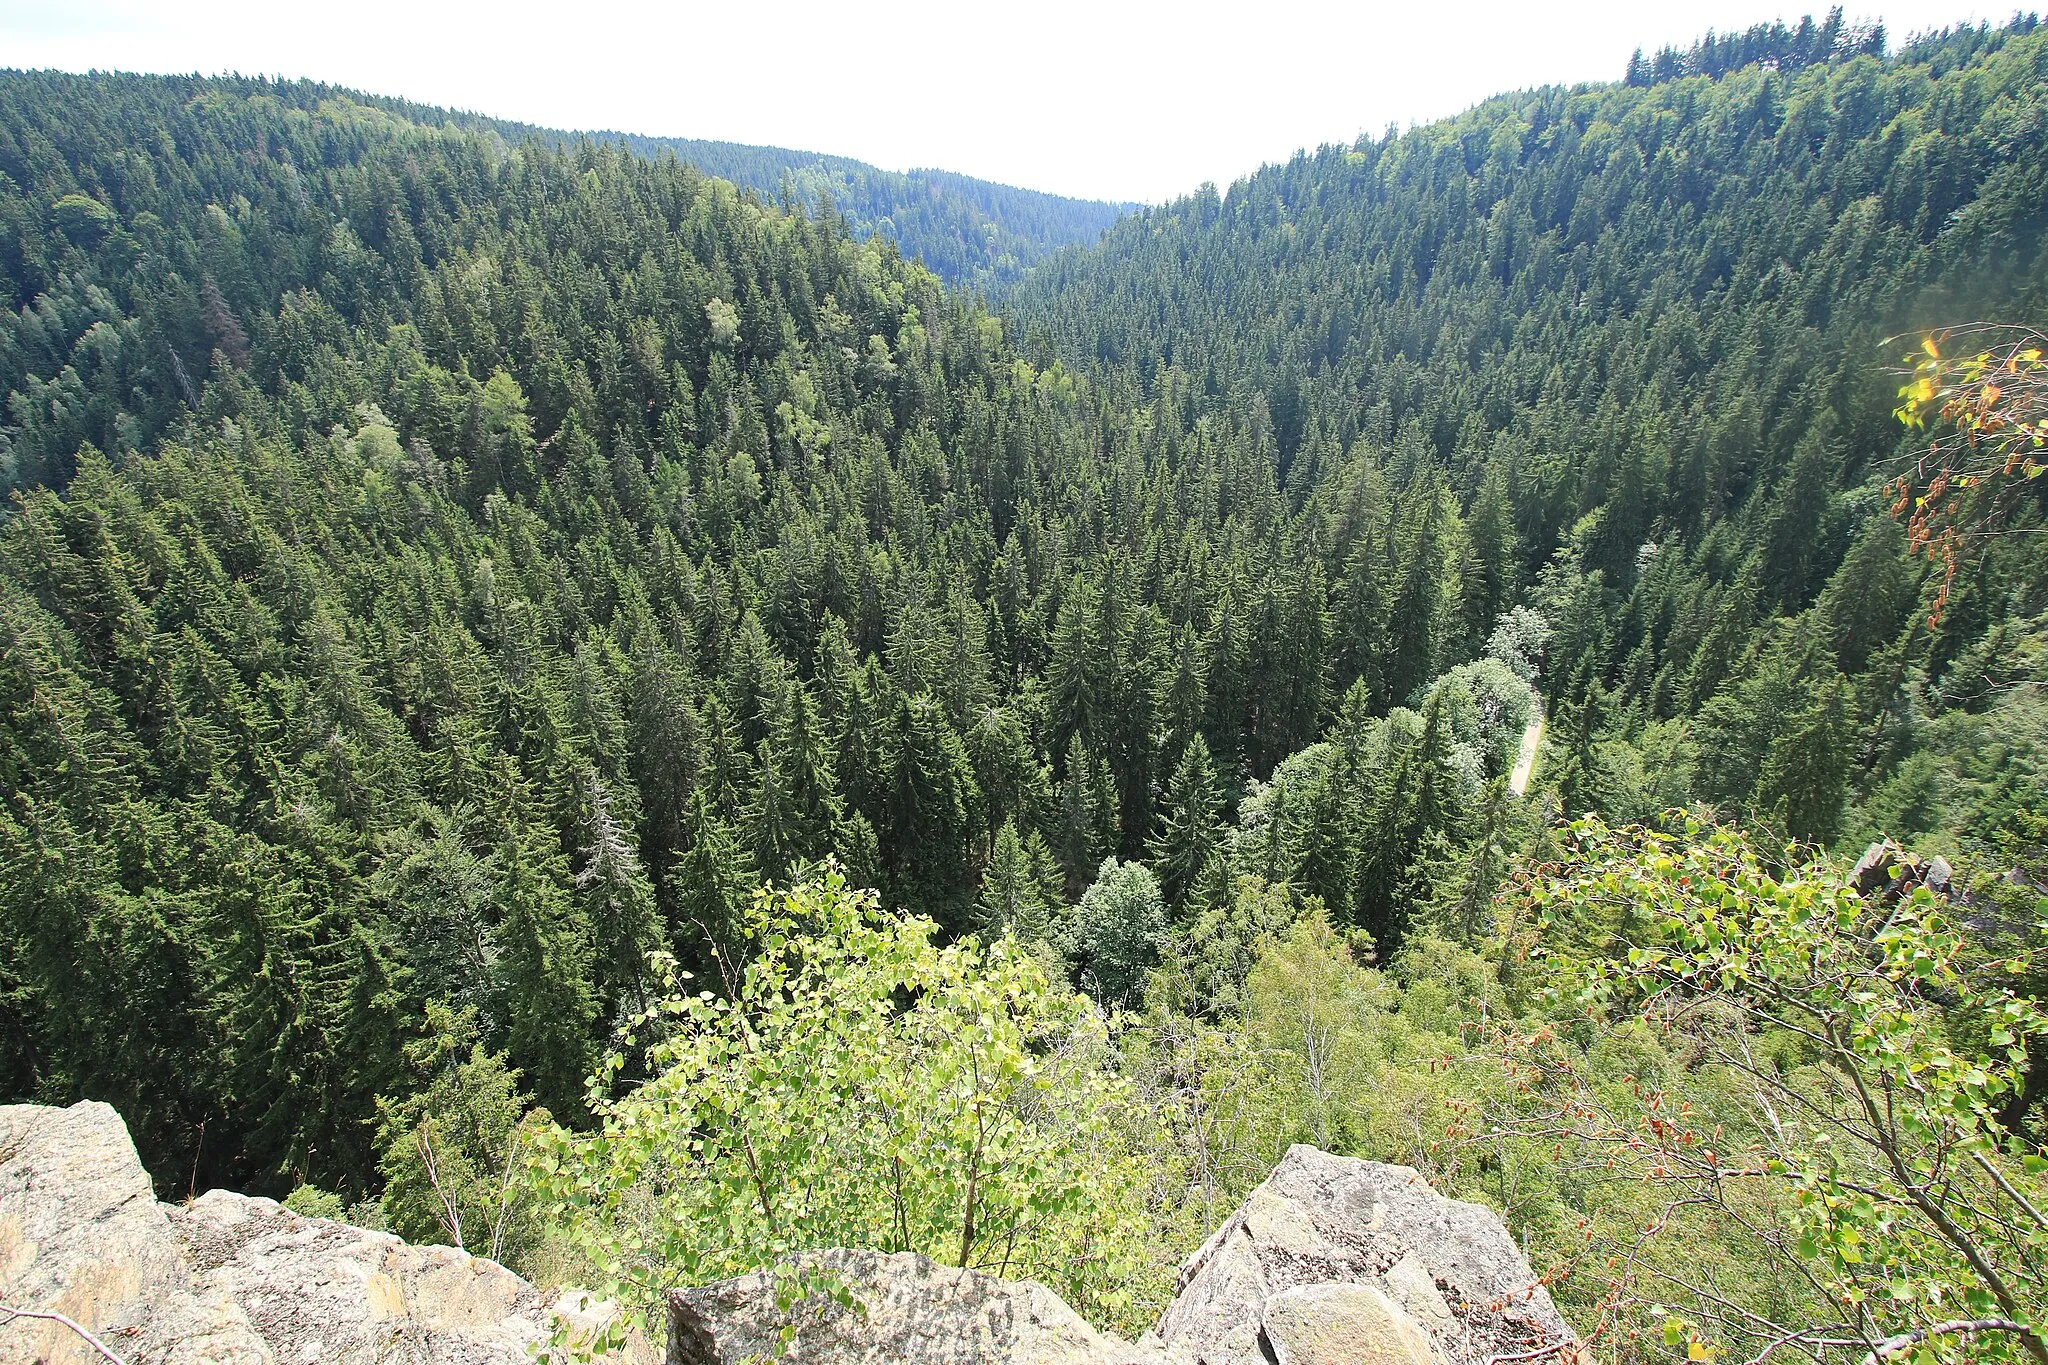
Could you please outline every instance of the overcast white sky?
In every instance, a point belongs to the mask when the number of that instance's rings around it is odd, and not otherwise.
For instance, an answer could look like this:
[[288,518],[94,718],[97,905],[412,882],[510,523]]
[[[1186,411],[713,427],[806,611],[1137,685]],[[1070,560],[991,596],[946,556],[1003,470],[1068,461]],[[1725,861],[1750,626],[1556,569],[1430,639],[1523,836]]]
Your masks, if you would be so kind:
[[[931,165],[1043,190],[1108,199],[1163,200],[1211,179],[1221,185],[1298,149],[1451,114],[1494,92],[1548,83],[1618,79],[1630,53],[1774,18],[1796,19],[1807,7],[1757,0],[1405,2],[1044,0],[998,5],[919,0],[677,0],[673,3],[381,0],[313,4],[283,0],[0,0],[0,66],[302,76],[553,127],[723,139],[843,154],[895,169]],[[1848,15],[1885,21],[1894,37],[2011,10],[2011,0],[1875,0]]]

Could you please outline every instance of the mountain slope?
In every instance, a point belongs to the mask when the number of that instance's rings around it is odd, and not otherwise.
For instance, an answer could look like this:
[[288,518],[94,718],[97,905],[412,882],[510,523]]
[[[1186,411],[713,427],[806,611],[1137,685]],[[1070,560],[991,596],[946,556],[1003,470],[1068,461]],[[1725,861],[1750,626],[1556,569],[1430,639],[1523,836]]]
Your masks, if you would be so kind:
[[[1914,735],[1977,631],[2006,614],[2038,611],[2039,558],[2020,535],[1974,546],[1969,603],[1942,613],[1877,487],[1914,449],[1893,417],[1902,331],[1973,319],[2040,325],[2048,313],[2048,37],[2024,16],[2005,29],[1961,29],[1874,57],[1871,35],[1839,29],[1824,60],[1808,51],[1831,27],[1765,32],[1632,68],[1632,83],[1516,93],[1388,141],[1332,147],[1124,221],[1094,251],[1066,253],[1043,266],[1007,303],[1034,356],[1061,356],[1187,413],[1269,412],[1277,464],[1294,499],[1312,503],[1337,464],[1364,448],[1400,483],[1441,470],[1468,520],[1492,523],[1516,545],[1508,598],[1538,608],[1553,627],[1547,685],[1558,703],[1546,764],[1570,807],[1638,817],[1688,796],[1764,819],[1783,802],[1800,837],[1853,838],[1881,820],[1912,833],[1944,827],[1995,843],[2040,792],[2003,759],[1931,754]],[[1786,782],[1866,783],[1863,810],[1806,802]],[[1888,785],[1897,762],[1914,768],[1917,796]],[[1790,749],[1795,730],[1816,746],[1802,759]],[[2039,516],[2038,494],[2020,494],[2024,516]]]
[[[71,76],[57,72],[0,72],[5,128],[34,137],[38,107],[57,107],[92,83],[123,83],[132,97],[157,103],[164,127],[176,127],[181,102],[227,91],[304,110],[342,103],[382,111],[412,124],[487,133],[511,146],[532,138],[567,147],[582,138],[620,144],[648,157],[671,153],[704,171],[775,201],[788,189],[813,210],[829,197],[856,237],[879,233],[895,243],[905,256],[921,260],[948,282],[992,291],[1011,284],[1040,259],[1063,246],[1089,243],[1132,206],[1082,200],[1008,186],[940,170],[887,171],[846,157],[725,142],[644,136],[614,132],[566,132],[308,82],[132,76]],[[51,130],[50,143],[62,146],[62,130]]]
[[[528,1091],[567,1117],[580,1112],[583,1071],[671,954],[710,980],[744,928],[752,885],[836,852],[863,882],[958,933],[993,917],[1061,914],[1112,854],[1143,857],[1167,802],[1162,784],[1205,728],[1232,782],[1314,738],[1325,702],[1321,567],[1291,554],[1262,446],[1190,433],[1184,468],[1134,446],[1127,407],[1007,349],[999,322],[882,242],[854,243],[837,220],[773,210],[686,166],[601,145],[508,147],[493,129],[424,125],[341,98],[302,107],[242,82],[16,81],[0,154],[10,404],[17,505],[0,525],[0,1075],[11,1094],[100,1094],[119,1104],[157,1168],[284,1187],[295,1174],[358,1192],[376,1182],[375,1105],[419,1090],[406,1050],[443,1006],[509,1054]],[[1235,593],[1213,701],[1189,690],[1183,640]],[[1088,978],[1125,992],[1143,972],[1108,918]],[[1211,818],[1199,763],[1181,792]]]

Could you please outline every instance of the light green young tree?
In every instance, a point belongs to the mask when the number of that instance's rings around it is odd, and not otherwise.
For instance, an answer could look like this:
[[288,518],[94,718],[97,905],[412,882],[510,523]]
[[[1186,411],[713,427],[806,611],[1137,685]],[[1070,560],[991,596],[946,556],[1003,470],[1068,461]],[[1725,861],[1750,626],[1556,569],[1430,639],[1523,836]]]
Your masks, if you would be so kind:
[[1113,856],[1103,861],[1095,881],[1083,894],[1071,917],[1064,947],[1086,990],[1107,1009],[1128,1009],[1140,1006],[1147,972],[1158,962],[1160,948],[1169,933],[1164,899],[1158,881],[1147,867],[1137,862],[1120,862]]
[[[1111,1070],[1099,1015],[1083,1000],[1051,984],[1031,953],[1012,938],[938,946],[930,919],[882,915],[873,892],[851,892],[835,869],[820,881],[756,895],[746,917],[752,952],[730,996],[671,994],[637,1022],[635,1047],[613,1051],[589,1088],[595,1131],[553,1131],[531,1169],[531,1182],[577,1256],[598,1272],[599,1290],[648,1315],[665,1289],[783,1265],[802,1251],[836,1246],[918,1251],[938,1261],[1047,1282],[1083,1312],[1114,1321],[1159,1297],[1170,1268],[1145,1262],[1146,1174],[1129,1124],[1144,1120]],[[616,1096],[632,1053],[648,1079]]]

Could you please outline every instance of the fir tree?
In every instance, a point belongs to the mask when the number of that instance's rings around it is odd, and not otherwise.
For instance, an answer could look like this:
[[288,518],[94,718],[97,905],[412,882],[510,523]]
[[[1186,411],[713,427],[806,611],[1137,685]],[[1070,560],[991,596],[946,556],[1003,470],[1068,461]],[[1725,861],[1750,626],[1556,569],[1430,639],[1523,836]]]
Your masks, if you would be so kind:
[[574,881],[583,903],[579,918],[591,927],[593,984],[607,1014],[622,1005],[645,1006],[646,956],[659,945],[653,893],[626,825],[614,815],[615,796],[595,770],[585,772],[581,866]]
[[717,814],[701,791],[694,798],[689,823],[689,847],[678,863],[675,878],[677,890],[674,928],[677,939],[690,955],[730,989],[741,960],[743,914],[758,883],[758,874],[736,832]]
[[1838,676],[1821,685],[1814,703],[1792,719],[1773,738],[1763,765],[1754,804],[1794,839],[1810,843],[1825,843],[1833,838],[1839,826],[1851,754],[1846,708],[1846,685]]
[[1102,858],[1118,845],[1118,816],[1114,784],[1106,763],[1092,755],[1084,746],[1078,733],[1070,742],[1066,754],[1065,775],[1059,795],[1058,858],[1064,874],[1067,900],[1077,900]]
[[919,695],[899,700],[889,735],[889,781],[883,847],[885,866],[884,889],[893,903],[921,910],[956,928],[964,923],[972,885],[972,853],[979,797],[964,747],[935,700]]

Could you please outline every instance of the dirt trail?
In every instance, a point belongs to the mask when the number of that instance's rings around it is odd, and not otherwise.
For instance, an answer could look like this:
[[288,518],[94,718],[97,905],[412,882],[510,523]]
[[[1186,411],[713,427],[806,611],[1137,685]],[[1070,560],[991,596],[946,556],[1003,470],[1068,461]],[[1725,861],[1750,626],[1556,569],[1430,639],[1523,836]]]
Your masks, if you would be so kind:
[[1536,702],[1532,717],[1522,737],[1518,758],[1510,779],[1510,791],[1517,797],[1525,795],[1539,748],[1544,729],[1545,718],[1540,697]]

